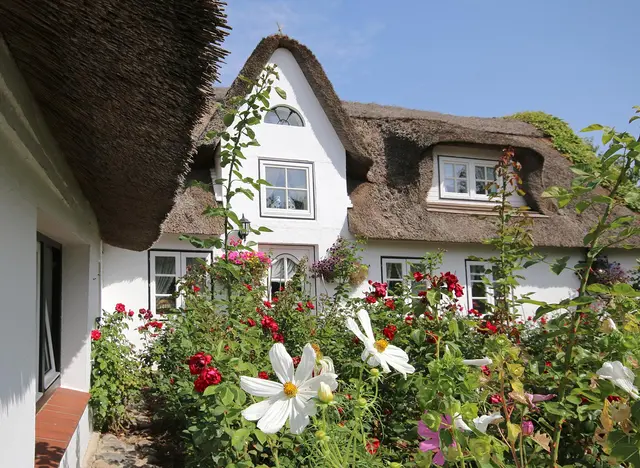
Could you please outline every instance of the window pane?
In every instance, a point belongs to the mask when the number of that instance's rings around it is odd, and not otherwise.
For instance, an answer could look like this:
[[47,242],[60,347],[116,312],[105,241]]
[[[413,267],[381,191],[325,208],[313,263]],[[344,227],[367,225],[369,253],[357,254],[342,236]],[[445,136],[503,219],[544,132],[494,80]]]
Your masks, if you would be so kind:
[[445,177],[450,178],[452,178],[454,175],[454,168],[453,164],[447,163],[445,163],[444,166],[444,173]]
[[307,190],[288,190],[289,197],[288,204],[288,209],[301,210],[308,210]]
[[156,311],[158,312],[162,312],[163,310],[167,310],[172,308],[176,308],[176,298],[172,297],[156,297]]
[[487,302],[484,300],[473,300],[472,303],[472,308],[476,309],[479,312],[483,314],[487,313]]
[[485,168],[481,166],[475,166],[475,175],[476,179],[485,180]]
[[291,112],[291,115],[290,115],[288,120],[290,125],[293,126],[297,126],[302,127],[303,123],[301,117],[295,112]]
[[486,270],[484,265],[470,265],[470,272],[473,274],[483,274],[487,271]]
[[272,281],[277,279],[279,280],[280,279],[284,280],[284,260],[285,259],[281,258],[276,260],[272,263],[271,269],[271,273]]
[[460,165],[456,164],[455,167],[455,174],[457,178],[466,178],[467,176],[467,169],[466,165]]
[[486,173],[487,175],[486,180],[492,181],[496,181],[495,168],[491,167],[487,167],[486,169]]
[[289,188],[293,188],[306,189],[307,187],[307,181],[306,170],[302,169],[287,169],[287,182]]
[[267,167],[265,169],[265,180],[275,187],[285,187],[285,168]]
[[478,182],[477,180],[476,185],[476,194],[487,194],[486,185],[487,184],[483,181]]
[[176,261],[175,257],[167,257],[155,256],[155,274],[171,274],[176,275]]
[[456,183],[457,188],[457,193],[467,193],[468,191],[467,186],[467,182],[463,180],[461,180]]
[[482,298],[486,297],[486,286],[484,283],[480,282],[473,282],[472,285],[471,297],[476,298]]
[[399,293],[400,293],[402,289],[402,281],[395,280],[391,280],[387,282],[388,286],[388,292],[391,296],[394,292]]
[[270,110],[265,116],[264,122],[272,124],[277,124],[280,120],[276,113],[272,110]]
[[281,122],[283,121],[287,121],[292,110],[286,107],[280,106],[275,108],[275,111],[277,115],[281,121],[280,123],[289,123],[287,122]]
[[[386,263],[386,276],[387,280],[396,279],[403,279],[403,263]],[[391,282],[389,280],[389,285]]]
[[200,272],[205,270],[206,260],[205,258],[197,257],[186,257],[185,261],[186,265],[188,271],[200,271]]
[[281,209],[285,209],[285,190],[279,189],[266,188],[266,207],[268,208]]
[[286,279],[289,280],[294,276],[296,271],[297,263],[295,262],[290,258],[286,258],[286,264],[287,268],[286,272],[287,274]]
[[444,186],[445,192],[454,193],[455,193],[455,181],[452,179],[445,179]]
[[156,294],[173,294],[176,290],[176,277],[156,276],[155,281]]

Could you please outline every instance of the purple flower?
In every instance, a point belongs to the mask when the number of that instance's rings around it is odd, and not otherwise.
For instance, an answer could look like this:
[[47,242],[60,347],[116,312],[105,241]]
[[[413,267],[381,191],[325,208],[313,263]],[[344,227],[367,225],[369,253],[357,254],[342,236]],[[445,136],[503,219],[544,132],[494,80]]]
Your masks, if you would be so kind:
[[523,422],[522,420],[521,427],[522,435],[526,437],[532,435],[534,431],[534,425],[532,421],[528,420],[524,420]]
[[[432,462],[436,465],[443,466],[445,462],[444,456],[440,448],[440,437],[439,432],[433,431],[427,427],[423,421],[419,421],[418,426],[418,434],[426,440],[420,442],[419,449],[423,452],[433,451],[434,455]],[[439,430],[450,428],[452,424],[452,420],[450,416],[446,415],[443,415],[441,424]],[[450,447],[456,447],[455,441]]]
[[529,404],[532,409],[536,409],[538,407],[534,404],[539,402],[548,401],[556,397],[556,395],[554,394],[549,394],[545,395],[541,394],[535,394],[525,393],[525,396],[529,402]]

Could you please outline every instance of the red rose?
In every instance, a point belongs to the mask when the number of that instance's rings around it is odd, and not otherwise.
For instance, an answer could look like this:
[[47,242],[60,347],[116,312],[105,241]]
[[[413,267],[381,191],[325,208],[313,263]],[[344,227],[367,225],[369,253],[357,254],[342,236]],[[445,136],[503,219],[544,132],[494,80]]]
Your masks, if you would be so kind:
[[487,365],[483,366],[481,366],[481,370],[486,376],[490,376],[491,374],[491,372]]
[[269,374],[267,372],[263,371],[262,371],[258,373],[258,378],[266,380],[269,380]]
[[552,367],[552,363],[549,361],[545,361],[545,367]]
[[395,325],[389,324],[383,330],[383,335],[390,341],[392,341],[397,331],[397,327]]
[[96,341],[100,339],[101,337],[101,331],[96,329],[95,329],[91,331],[91,339],[94,341]]
[[153,315],[151,310],[147,310],[143,308],[139,309],[139,315],[145,320],[149,320],[151,319]]
[[469,309],[468,313],[477,317],[483,316],[482,315],[482,313],[477,310],[473,308],[471,309]]
[[315,307],[313,303],[309,300],[306,303],[306,307],[311,310],[315,309]]
[[130,316],[128,317],[132,317],[134,316],[134,312],[133,310],[129,310],[128,315]]
[[265,314],[261,320],[261,324],[263,328],[268,329],[273,333],[277,332],[279,330],[279,326],[278,325],[273,318],[273,317],[266,315]]
[[126,309],[125,305],[121,303],[118,303],[117,305],[116,303],[115,310],[118,312],[124,313]]
[[547,320],[544,316],[540,318],[540,322],[542,325],[546,325],[547,321]]
[[302,302],[298,302],[297,304],[296,311],[300,312],[304,312],[304,310]]
[[263,301],[263,303],[265,307],[270,309],[271,307],[272,309],[272,304],[271,302],[266,300],[267,301]]
[[222,376],[218,369],[209,367],[204,369],[200,374],[194,383],[194,387],[197,392],[202,393],[208,387],[212,385],[217,385],[222,381]]
[[376,297],[381,298],[386,296],[387,294],[387,283],[373,282],[370,284],[372,285],[374,289],[373,294]]
[[292,357],[292,360],[294,367],[297,367],[301,361],[301,357],[299,356],[296,356]]
[[365,299],[367,303],[372,304],[378,303],[377,302],[377,297],[373,295],[367,295]]
[[254,320],[250,318],[246,320],[248,321],[246,322],[249,327],[254,327],[256,324],[255,320]]
[[367,452],[373,455],[378,451],[380,445],[380,441],[376,438],[372,439],[366,443],[366,448]]
[[608,401],[611,402],[616,402],[621,401],[621,397],[614,395],[609,395],[607,398]]
[[386,307],[390,309],[391,310],[395,310],[395,303],[394,299],[390,298],[387,298],[384,303]]
[[199,287],[195,285],[194,284],[193,289],[194,293],[196,293],[200,291],[200,287]]
[[354,343],[356,345],[360,344],[360,340],[356,337],[354,336],[352,339],[352,343]]
[[417,282],[421,282],[423,281],[425,277],[424,276],[421,272],[414,272],[413,275],[415,281]]
[[283,335],[280,333],[272,332],[272,339],[276,342],[284,343],[285,340]]
[[490,403],[494,404],[498,404],[502,403],[503,400],[501,395],[497,394],[493,394],[495,395],[491,395],[489,398]]
[[414,317],[411,315],[407,315],[404,320],[407,325],[411,325],[413,323]]
[[211,355],[207,355],[203,352],[199,352],[189,357],[189,367],[191,375],[196,375],[202,372],[211,361],[212,359]]
[[435,344],[439,339],[438,335],[434,334],[434,333],[428,330],[424,331],[427,335],[427,341],[431,344]]
[[173,377],[171,378],[170,378],[169,382],[172,386],[175,382],[175,379]]
[[248,291],[252,291],[253,288],[252,287],[250,284],[244,284],[244,286]]

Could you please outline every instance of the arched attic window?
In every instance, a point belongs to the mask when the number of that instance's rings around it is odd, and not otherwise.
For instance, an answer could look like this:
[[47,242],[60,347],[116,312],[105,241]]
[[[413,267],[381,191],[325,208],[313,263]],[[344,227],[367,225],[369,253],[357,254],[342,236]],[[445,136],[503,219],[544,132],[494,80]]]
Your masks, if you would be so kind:
[[282,106],[276,106],[267,112],[264,122],[273,124],[290,126],[303,127],[304,123],[299,113],[293,108],[280,105]]

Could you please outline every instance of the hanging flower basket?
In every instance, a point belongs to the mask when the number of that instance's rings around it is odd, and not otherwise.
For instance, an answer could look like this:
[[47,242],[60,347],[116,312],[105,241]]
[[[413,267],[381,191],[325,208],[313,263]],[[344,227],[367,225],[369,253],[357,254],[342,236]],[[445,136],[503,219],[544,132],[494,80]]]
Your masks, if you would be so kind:
[[358,286],[368,279],[369,266],[365,264],[358,263],[354,265],[354,268],[349,277],[349,284],[353,287]]

